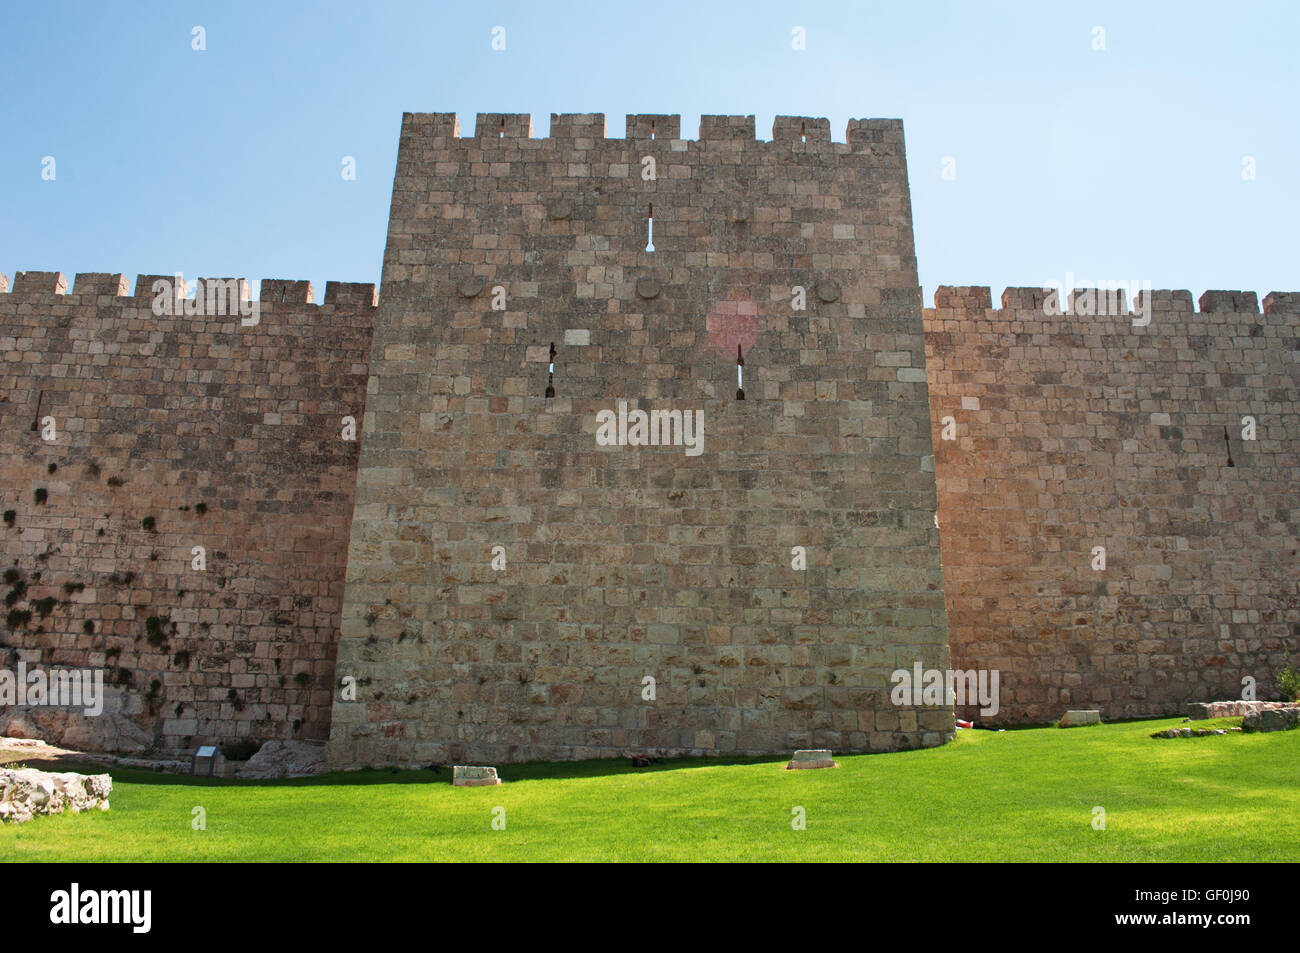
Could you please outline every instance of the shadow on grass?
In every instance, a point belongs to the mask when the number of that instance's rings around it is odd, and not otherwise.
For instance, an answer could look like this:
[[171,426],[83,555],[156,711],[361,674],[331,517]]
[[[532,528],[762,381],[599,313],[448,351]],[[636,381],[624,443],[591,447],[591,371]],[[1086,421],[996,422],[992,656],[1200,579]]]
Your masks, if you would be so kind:
[[[1180,722],[1188,717],[1183,714],[1171,714],[1169,715],[1142,715],[1130,717],[1105,719],[1099,723],[1105,725],[1123,725],[1135,723],[1153,723],[1173,720]],[[991,728],[1008,732],[1014,732],[1058,727],[1058,721],[1046,721],[1048,722],[1003,723],[991,724]],[[1076,727],[1093,727],[1088,724]],[[980,732],[988,729],[973,729]],[[959,719],[965,716],[958,715]],[[979,716],[974,716],[977,721]]]
[[[38,762],[27,762],[25,766],[47,771],[72,771],[88,774],[110,773],[115,782],[145,785],[178,785],[204,787],[295,787],[351,785],[422,784],[451,784],[452,768],[445,765],[421,769],[377,768],[333,772],[307,777],[280,779],[211,778],[203,775],[174,774],[135,768],[117,767],[65,757]],[[591,778],[616,775],[657,773],[669,771],[767,763],[782,767],[789,758],[768,756],[729,758],[675,758],[643,768],[633,767],[627,758],[593,760],[573,762],[530,762],[497,766],[502,782]]]
[[[331,772],[308,777],[280,779],[213,778],[114,766],[77,759],[71,755],[40,760],[28,758],[26,766],[49,771],[72,771],[91,774],[109,773],[116,782],[146,785],[179,785],[205,787],[301,787],[347,785],[424,784],[451,784],[452,770],[447,764],[419,769],[377,768]],[[779,769],[788,760],[787,756],[768,755],[739,757],[678,757],[643,768],[633,767],[628,757],[568,762],[531,762],[497,765],[502,782],[591,778],[744,765],[767,764]],[[1057,729],[1066,732],[1143,723],[1155,729],[1182,724],[1182,716],[1169,716],[1162,718],[1139,718],[1119,720],[1072,729]],[[925,751],[940,752],[949,746],[943,745],[933,748],[891,752],[843,752],[840,757],[911,754]],[[1004,730],[1009,734],[1054,727],[1054,723],[1007,725]],[[997,734],[979,729],[963,729],[973,735]]]

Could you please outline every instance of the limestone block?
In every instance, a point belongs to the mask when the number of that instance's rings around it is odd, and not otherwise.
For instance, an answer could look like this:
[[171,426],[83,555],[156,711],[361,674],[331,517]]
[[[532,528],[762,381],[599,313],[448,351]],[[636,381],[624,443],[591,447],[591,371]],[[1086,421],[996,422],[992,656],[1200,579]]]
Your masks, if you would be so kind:
[[786,770],[828,768],[838,766],[833,759],[832,751],[828,749],[803,749],[794,751],[791,761],[786,765]]
[[495,767],[455,765],[453,769],[453,786],[489,786],[496,785],[501,783]]

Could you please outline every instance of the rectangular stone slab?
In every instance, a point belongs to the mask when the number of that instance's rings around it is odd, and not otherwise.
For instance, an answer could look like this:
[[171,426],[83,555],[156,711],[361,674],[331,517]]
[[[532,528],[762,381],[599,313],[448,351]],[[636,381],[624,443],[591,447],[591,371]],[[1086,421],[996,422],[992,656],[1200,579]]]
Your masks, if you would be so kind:
[[787,764],[786,769],[805,769],[837,767],[830,749],[806,749],[795,751],[791,761]]
[[1099,724],[1101,719],[1099,710],[1068,710],[1064,715],[1059,723],[1061,727],[1071,727],[1094,724]]
[[501,782],[494,767],[457,765],[453,767],[453,786],[488,786],[500,784]]

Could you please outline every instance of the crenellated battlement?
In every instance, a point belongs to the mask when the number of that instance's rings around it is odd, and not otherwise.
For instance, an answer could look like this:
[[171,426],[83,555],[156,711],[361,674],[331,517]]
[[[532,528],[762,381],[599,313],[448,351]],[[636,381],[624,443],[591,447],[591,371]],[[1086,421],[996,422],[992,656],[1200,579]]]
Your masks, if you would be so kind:
[[[337,633],[372,337],[378,313],[374,283],[329,282],[319,305],[309,280],[265,279],[259,288],[241,278],[184,278],[168,274],[77,273],[28,271],[0,280],[0,485],[7,522],[0,526],[0,554],[7,569],[31,586],[15,611],[64,598],[30,625],[9,623],[0,634],[0,669],[21,658],[31,665],[102,669],[120,690],[121,744],[190,752],[199,740],[225,743],[238,738],[324,740],[328,735]],[[64,723],[41,720],[34,722],[59,739]],[[207,561],[196,571],[194,552]]]
[[54,272],[15,272],[15,277],[11,294],[25,296],[65,294],[67,290],[67,279],[62,273]]
[[204,295],[210,285],[228,294],[233,289],[235,301],[257,300],[261,305],[310,305],[347,309],[379,307],[376,283],[326,282],[324,300],[317,305],[313,286],[309,280],[262,279],[258,299],[251,299],[252,284],[245,278],[198,278],[188,281],[173,274],[138,274],[133,291],[125,273],[77,273],[70,292],[66,276],[59,272],[16,272],[12,286],[4,274],[0,272],[0,294],[5,294],[11,302],[55,296],[77,297],[82,299],[107,297],[127,301],[151,301],[166,290],[156,282],[166,282],[178,302],[184,299],[192,288],[200,295]]
[[[1091,309],[1083,313],[1094,315],[1139,313],[1146,310],[1149,301],[1151,310],[1159,312],[1261,314],[1259,298],[1255,292],[1235,290],[1206,290],[1194,304],[1190,290],[1146,289],[1137,292],[1132,311],[1128,306],[1124,288],[1078,288],[1071,289],[1067,314],[1078,313],[1079,305],[1086,302]],[[1048,310],[1056,294],[1053,289],[1040,287],[1008,287],[1003,291],[998,309],[993,307],[990,286],[940,286],[935,290],[932,309],[957,312],[1010,311],[1037,311],[1049,316],[1060,312]],[[1300,292],[1271,291],[1263,299],[1263,314],[1300,314]],[[1104,302],[1106,310],[1100,310],[1099,302]]]
[[[696,139],[684,139],[681,134],[681,114],[627,114],[624,140],[608,137],[605,113],[552,114],[550,118],[550,131],[547,140],[573,140],[577,149],[582,149],[581,140],[604,141],[697,143],[734,142],[758,144],[797,143],[804,145],[836,145],[846,152],[874,146],[902,144],[902,121],[897,119],[855,119],[848,121],[842,141],[833,141],[829,121],[822,117],[798,116],[778,116],[774,119],[770,140],[758,139],[754,115],[701,115]],[[404,113],[402,129],[403,136],[435,137],[472,139],[484,143],[534,139],[532,116],[527,113],[480,113],[476,115],[473,134],[465,137],[457,113]]]

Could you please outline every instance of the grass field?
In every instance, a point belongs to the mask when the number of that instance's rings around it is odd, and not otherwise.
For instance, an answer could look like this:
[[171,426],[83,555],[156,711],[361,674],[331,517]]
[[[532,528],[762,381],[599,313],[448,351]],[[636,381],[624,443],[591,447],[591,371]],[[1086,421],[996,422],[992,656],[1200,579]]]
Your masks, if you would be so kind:
[[[923,751],[839,757],[839,769],[785,772],[782,760],[730,762],[683,760],[635,771],[625,761],[501,766],[503,786],[453,789],[448,773],[365,771],[286,782],[211,781],[116,770],[110,812],[40,818],[0,829],[0,859],[11,861],[416,861],[1293,861],[1300,857],[1300,731],[1152,740],[1150,732],[1182,724],[1174,718],[1070,729],[1038,728],[995,733],[962,730],[953,744]],[[206,830],[191,829],[194,807],[206,812]],[[806,830],[792,829],[795,807],[805,809]],[[504,807],[505,830],[492,829],[493,809]],[[1105,808],[1105,830],[1093,829],[1094,807]]]

